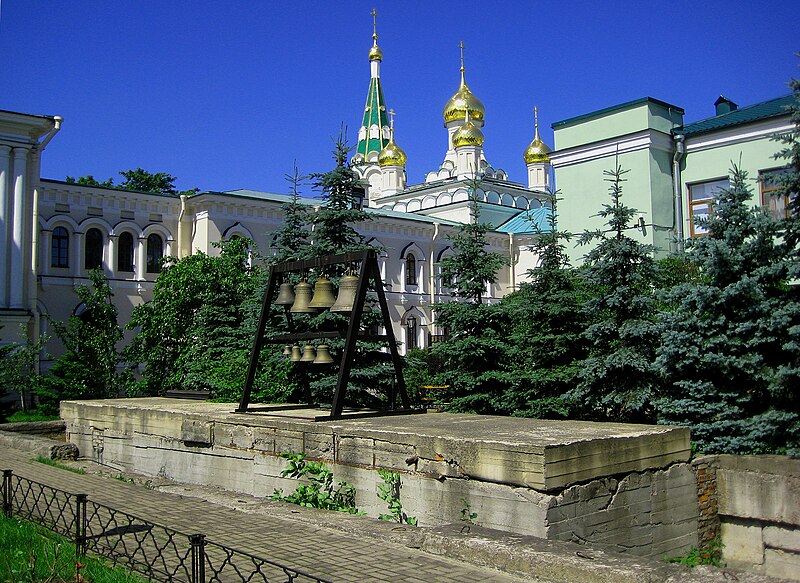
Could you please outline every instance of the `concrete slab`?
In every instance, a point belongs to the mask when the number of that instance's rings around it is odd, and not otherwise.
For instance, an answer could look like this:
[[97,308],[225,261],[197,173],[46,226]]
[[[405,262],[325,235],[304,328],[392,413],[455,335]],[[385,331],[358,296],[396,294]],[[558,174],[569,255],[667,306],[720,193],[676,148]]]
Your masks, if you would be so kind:
[[[682,427],[544,420],[507,417],[438,413],[314,422],[318,409],[278,409],[270,412],[234,413],[235,405],[163,398],[146,398],[70,402],[62,403],[62,417],[69,423],[91,424],[100,421],[119,433],[143,433],[205,444],[214,438],[223,426],[237,426],[236,435],[253,435],[251,428],[273,431],[277,453],[301,446],[332,442],[324,436],[332,436],[333,461],[358,465],[375,465],[376,458],[407,459],[411,450],[419,460],[446,463],[463,477],[548,491],[605,476],[666,467],[690,459],[689,429]],[[254,449],[255,443],[242,443],[237,437],[239,447]],[[408,447],[398,452],[397,443]],[[326,460],[325,450],[318,450]]]

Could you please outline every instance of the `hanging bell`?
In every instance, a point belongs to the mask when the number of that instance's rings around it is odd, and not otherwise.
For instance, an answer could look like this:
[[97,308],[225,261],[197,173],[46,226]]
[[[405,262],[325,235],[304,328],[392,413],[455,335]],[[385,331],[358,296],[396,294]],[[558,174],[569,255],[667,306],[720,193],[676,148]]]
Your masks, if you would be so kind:
[[358,286],[358,276],[347,274],[341,278],[340,283],[338,296],[335,302],[330,308],[330,312],[351,312],[355,303]]
[[334,362],[334,360],[330,354],[328,345],[324,344],[320,344],[317,348],[315,357],[314,364],[330,364]]
[[290,306],[294,304],[295,300],[295,295],[292,284],[288,282],[285,282],[280,285],[278,297],[274,303],[277,305]]
[[300,362],[314,362],[316,357],[316,352],[312,344],[306,344],[303,349],[302,358],[301,356]]
[[290,311],[292,313],[314,313],[316,310],[309,305],[312,297],[312,286],[305,281],[301,281],[295,288],[294,292],[295,294],[295,299]]
[[282,355],[285,356],[290,357],[292,353],[292,346],[290,345],[285,345],[282,351]]
[[302,358],[302,354],[299,344],[292,345],[290,360],[293,362],[299,362]]
[[309,305],[309,307],[317,309],[326,309],[332,306],[336,302],[333,292],[333,285],[331,281],[322,275],[315,283],[313,297]]

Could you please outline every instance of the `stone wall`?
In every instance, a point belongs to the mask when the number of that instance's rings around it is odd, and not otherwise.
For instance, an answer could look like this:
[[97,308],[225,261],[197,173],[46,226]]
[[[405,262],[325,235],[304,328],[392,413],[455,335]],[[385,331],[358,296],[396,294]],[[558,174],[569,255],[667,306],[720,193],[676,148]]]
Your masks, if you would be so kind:
[[700,541],[707,541],[720,534],[723,546],[721,556],[729,567],[761,573],[770,576],[800,580],[800,459],[773,455],[753,456],[720,455],[699,458],[694,462],[698,483],[698,498],[701,510],[700,525]]
[[[441,414],[317,423],[294,419],[230,414],[231,405],[162,401],[146,405],[135,400],[62,403],[70,441],[78,445],[82,455],[110,467],[267,497],[277,488],[289,494],[298,481],[279,477],[286,464],[280,452],[305,452],[309,458],[325,461],[338,479],[356,487],[358,508],[373,517],[386,512],[386,504],[377,498],[378,469],[396,470],[402,477],[401,499],[407,513],[427,527],[459,522],[466,503],[477,516],[475,523],[488,528],[548,539],[605,545],[640,556],[679,555],[697,543],[697,512],[694,475],[688,459],[688,433],[660,427],[545,422],[534,420]],[[545,489],[530,484],[556,484]]]

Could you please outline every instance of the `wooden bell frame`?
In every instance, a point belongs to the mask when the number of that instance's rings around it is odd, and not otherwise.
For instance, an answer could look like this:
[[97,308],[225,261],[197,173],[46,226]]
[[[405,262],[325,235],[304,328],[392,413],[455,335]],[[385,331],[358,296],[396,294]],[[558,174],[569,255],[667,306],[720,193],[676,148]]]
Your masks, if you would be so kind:
[[[258,365],[259,354],[264,343],[281,343],[315,339],[341,337],[343,332],[296,332],[287,306],[287,323],[291,333],[275,335],[265,338],[266,325],[269,318],[272,298],[279,285],[278,280],[288,273],[300,273],[333,265],[346,265],[360,263],[356,296],[345,336],[345,344],[329,416],[314,417],[316,420],[344,418],[344,402],[354,360],[358,341],[384,342],[388,344],[395,375],[395,381],[390,389],[388,411],[370,411],[365,413],[347,414],[347,416],[372,416],[403,413],[415,413],[421,410],[411,408],[402,371],[402,363],[398,352],[375,250],[367,250],[328,256],[307,260],[279,263],[271,267],[256,334],[254,341],[242,398],[235,412],[240,413],[275,410],[275,408],[251,408],[249,401]],[[370,288],[376,291],[386,334],[360,333],[360,324],[364,309],[367,293]],[[402,409],[397,408],[398,394],[402,403]]]

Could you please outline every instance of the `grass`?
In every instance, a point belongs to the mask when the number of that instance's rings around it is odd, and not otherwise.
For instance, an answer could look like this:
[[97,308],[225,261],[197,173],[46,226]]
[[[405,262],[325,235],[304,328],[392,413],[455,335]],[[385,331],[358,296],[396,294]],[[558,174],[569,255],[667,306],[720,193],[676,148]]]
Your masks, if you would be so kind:
[[683,555],[672,557],[665,557],[667,562],[685,565],[692,568],[701,565],[711,565],[715,567],[725,567],[721,557],[722,549],[724,546],[720,537],[716,537],[705,544],[703,548],[693,546],[688,552]]
[[8,416],[5,422],[9,423],[22,422],[29,422],[52,421],[61,419],[58,415],[50,415],[44,414],[35,409],[34,410],[26,411],[19,410]]
[[73,472],[82,475],[86,474],[86,471],[80,468],[74,468],[61,464],[56,461],[51,459],[44,456],[38,456],[36,459],[37,462],[57,468]]
[[143,583],[148,580],[123,569],[109,566],[102,559],[88,556],[78,558],[75,545],[66,539],[45,529],[28,522],[6,517],[0,514],[0,583],[87,583],[92,582],[115,583]]

